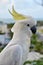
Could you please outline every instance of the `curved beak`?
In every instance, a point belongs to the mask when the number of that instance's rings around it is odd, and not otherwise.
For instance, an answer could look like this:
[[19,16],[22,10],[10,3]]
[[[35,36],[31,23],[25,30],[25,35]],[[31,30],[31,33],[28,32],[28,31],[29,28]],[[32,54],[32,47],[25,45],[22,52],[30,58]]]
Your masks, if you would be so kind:
[[35,34],[37,29],[36,30],[36,26],[32,26],[34,27],[31,27],[31,30],[33,34]]

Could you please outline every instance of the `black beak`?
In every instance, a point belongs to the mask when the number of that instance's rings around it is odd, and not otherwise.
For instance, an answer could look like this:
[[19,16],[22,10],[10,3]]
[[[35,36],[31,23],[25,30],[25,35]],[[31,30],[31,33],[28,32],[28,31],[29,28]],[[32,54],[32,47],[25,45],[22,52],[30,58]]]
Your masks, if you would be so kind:
[[35,34],[37,29],[36,30],[36,26],[32,26],[34,27],[31,27],[31,30],[33,34]]

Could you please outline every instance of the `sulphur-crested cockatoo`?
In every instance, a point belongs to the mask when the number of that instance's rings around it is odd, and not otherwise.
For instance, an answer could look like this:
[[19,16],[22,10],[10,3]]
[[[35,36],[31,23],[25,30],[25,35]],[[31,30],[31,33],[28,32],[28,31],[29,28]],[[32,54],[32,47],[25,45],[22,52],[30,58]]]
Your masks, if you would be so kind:
[[[18,12],[15,12],[14,8],[12,12],[13,13],[11,13],[15,19],[16,21],[15,25],[13,26],[11,30],[14,34],[13,33],[13,38],[12,39],[9,43],[3,50],[0,54],[0,65],[23,65],[23,64],[27,58],[27,56],[29,51],[30,43],[30,39],[33,32],[35,34],[36,32],[36,28],[35,24],[36,26],[36,21],[33,21],[35,20],[31,17],[27,17],[17,13]],[[32,32],[31,33],[31,31],[32,31]]]

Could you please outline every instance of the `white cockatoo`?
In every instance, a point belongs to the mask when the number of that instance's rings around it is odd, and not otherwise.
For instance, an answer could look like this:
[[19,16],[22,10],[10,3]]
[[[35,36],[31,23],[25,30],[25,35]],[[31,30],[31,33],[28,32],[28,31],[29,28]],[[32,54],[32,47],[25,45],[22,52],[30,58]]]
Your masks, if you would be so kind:
[[[0,54],[0,65],[23,65],[23,64],[27,58],[28,52],[29,54],[30,41],[32,34],[32,33],[35,34],[36,32],[36,28],[35,24],[36,26],[36,21],[33,21],[35,20],[31,17],[27,17],[17,13],[14,9],[13,7],[12,13],[10,12],[12,14],[16,21],[14,26],[13,26],[11,30],[14,34],[13,33],[13,38],[12,39],[9,43],[2,51]],[[32,32],[31,33],[31,31],[32,31]]]

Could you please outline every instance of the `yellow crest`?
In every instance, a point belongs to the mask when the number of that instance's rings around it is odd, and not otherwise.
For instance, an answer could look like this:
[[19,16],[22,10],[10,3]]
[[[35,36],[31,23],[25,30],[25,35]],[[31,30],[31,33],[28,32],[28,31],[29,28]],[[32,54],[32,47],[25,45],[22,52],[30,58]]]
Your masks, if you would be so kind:
[[14,8],[14,6],[12,6],[12,13],[9,9],[10,14],[12,15],[15,20],[20,20],[27,19],[29,18],[25,16],[16,12]]

